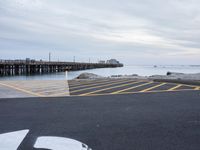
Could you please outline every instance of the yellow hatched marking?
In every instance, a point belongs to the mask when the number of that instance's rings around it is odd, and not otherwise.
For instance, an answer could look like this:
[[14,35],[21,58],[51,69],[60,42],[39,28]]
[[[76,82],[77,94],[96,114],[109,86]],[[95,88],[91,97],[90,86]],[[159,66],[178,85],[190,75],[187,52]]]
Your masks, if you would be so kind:
[[79,86],[74,87],[70,87],[70,90],[78,88],[82,88],[92,86],[98,85],[102,85],[110,83],[117,83],[127,81],[127,82],[130,80],[126,79],[122,79],[124,80],[110,80],[102,82],[96,83],[92,84],[94,83],[91,84]]
[[[118,82],[109,84],[105,84],[103,85],[97,86],[86,88],[81,89],[72,91],[71,90],[70,94],[77,92],[85,91],[86,90],[98,88],[102,87],[109,86],[117,84],[120,84],[121,82],[121,84],[129,82],[132,82],[130,81],[122,81]],[[62,93],[65,94],[65,93],[66,92]]]
[[36,96],[41,97],[43,97],[43,95],[31,92],[32,91],[28,91],[24,89],[21,89],[21,88],[10,85],[6,84],[0,83],[0,85],[4,85],[3,86],[11,88],[22,92]]
[[[196,88],[198,86],[192,85],[190,85],[181,83],[182,86],[187,86],[192,88]],[[179,83],[174,83],[168,82],[168,84],[173,85],[177,85],[178,84],[179,86]]]
[[[192,89],[180,89],[182,90],[177,90],[169,91],[165,90],[157,91],[158,90],[154,91],[150,91],[142,92],[137,91],[133,92],[127,92],[117,93],[116,95],[132,94],[137,94],[152,93],[165,93],[170,92],[168,93],[172,92],[176,92],[189,91],[195,91]],[[72,97],[87,96],[101,96],[110,95],[114,95],[116,94],[109,93],[105,93],[103,94],[102,92],[101,94],[97,94],[83,95],[71,95]]]
[[[127,82],[131,82],[132,81],[125,80],[123,81],[113,82],[108,84],[104,84],[102,85],[96,86],[85,88],[80,89],[72,91],[69,93],[73,93],[87,90],[97,88],[108,86],[109,86],[122,83],[122,84]],[[71,89],[70,88],[70,90],[71,90]]]
[[87,85],[93,83],[100,83],[108,81],[110,81],[110,79],[107,79],[103,80],[95,80],[81,81],[72,81],[77,83],[70,83],[69,81],[69,85],[72,87],[75,87],[81,85],[79,86],[83,85]]
[[50,90],[55,91],[60,90],[64,88],[65,87],[62,88],[61,86],[53,87],[47,87],[49,86],[42,88],[35,88],[29,89],[34,92],[40,93],[48,91],[52,91]]
[[49,86],[50,87],[46,86],[47,87],[36,89],[38,88],[31,89],[31,90],[40,94],[49,92],[53,92],[60,91],[69,90],[69,87],[67,82],[65,83],[59,84],[59,85],[55,87],[54,85],[53,87]]
[[54,92],[62,92],[68,90],[68,88],[66,88],[62,87],[64,88],[52,89],[40,91],[37,91],[37,93],[42,94]]
[[56,86],[50,86],[40,87],[36,87],[30,88],[30,90],[35,92],[39,92],[39,93],[44,91],[53,90],[61,89],[65,87],[69,87],[69,86],[66,82],[65,84],[61,84]]
[[67,85],[67,84],[63,86],[59,85],[61,86],[54,88],[56,87],[51,88],[53,87],[47,87],[43,89],[39,89],[38,91],[38,89],[35,91],[33,92],[41,93],[42,94],[43,93],[56,92],[67,90],[69,90],[69,87]]
[[[53,88],[57,88],[61,86],[59,85],[54,85],[56,84],[60,84],[58,83],[53,83],[55,84],[51,83],[53,84],[43,83],[43,85],[41,84],[42,85],[38,85],[34,84],[36,85],[30,83],[29,86],[21,85],[20,83],[16,84],[12,84],[12,83],[9,85],[17,87],[20,86],[24,88],[22,89],[26,89],[34,92],[38,92],[38,93],[43,90],[46,89],[48,89],[50,86],[51,90]],[[62,84],[64,84],[63,82]],[[66,84],[67,86],[67,83]],[[52,86],[53,85],[55,86]]]
[[147,85],[152,83],[154,82],[149,82],[139,85],[128,88],[121,90],[113,92],[112,94],[116,94],[129,90],[135,89],[135,88]]
[[[60,84],[62,82],[49,83],[47,83],[51,81],[46,81],[43,83],[39,84],[38,80],[37,82],[29,81],[31,82],[27,81],[27,83],[23,82],[14,82],[8,83],[9,85],[17,87],[20,86],[24,88],[22,89],[24,89],[36,92],[40,91],[44,89],[45,89],[49,88],[47,87],[56,88],[61,86],[56,84]],[[41,82],[43,82],[42,80]],[[28,84],[30,85],[27,85]]]
[[136,82],[135,80],[134,82],[120,85],[115,86],[102,89],[93,91],[91,92],[85,93],[80,95],[83,96],[84,96],[92,94],[103,91],[112,89],[120,87],[122,87],[134,84],[142,82],[143,81],[138,81]]
[[139,91],[142,92],[146,92],[156,88],[167,84],[168,83],[161,83],[159,84],[146,89]]
[[195,88],[197,86],[193,85],[181,84],[184,86],[185,85],[186,86]]
[[24,86],[22,87],[28,88],[33,86],[37,86],[42,87],[48,85],[48,86],[55,85],[55,83],[59,83],[60,82],[51,83],[47,83],[52,81],[44,81],[46,82],[42,81],[38,82],[39,81],[22,81],[12,82],[12,80],[9,84],[11,83],[13,85],[17,85],[15,86],[22,85]]
[[181,84],[179,84],[175,86],[167,90],[167,91],[171,91],[175,90],[183,85]]
[[88,79],[89,80],[85,79],[77,79],[79,80],[75,79],[74,82],[72,79],[71,82],[69,82],[72,86],[77,85],[79,85],[91,83],[96,83],[105,81],[116,80],[114,79],[107,78],[103,79],[90,79],[92,80]]
[[[24,89],[29,90],[35,92],[39,92],[50,87],[52,88],[56,88],[60,86],[52,86],[48,85],[42,86],[33,85],[31,88],[31,86],[29,87],[23,86]],[[21,86],[19,85],[12,85],[15,86]]]
[[[74,86],[70,86],[71,88],[69,89],[74,89],[83,87],[87,87],[92,85],[96,85],[110,83],[120,81],[122,80],[105,80],[103,81],[91,82],[81,83],[80,85]],[[125,79],[124,78],[124,80],[125,80]],[[127,80],[127,79],[126,78],[126,80]]]

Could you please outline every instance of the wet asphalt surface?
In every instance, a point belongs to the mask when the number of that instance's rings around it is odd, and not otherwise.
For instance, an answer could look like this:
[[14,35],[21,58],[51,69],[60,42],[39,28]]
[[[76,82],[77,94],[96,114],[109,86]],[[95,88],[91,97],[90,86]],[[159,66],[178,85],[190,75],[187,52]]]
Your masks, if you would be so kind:
[[30,131],[21,144],[18,150],[34,150],[33,146],[38,136],[55,136],[75,139],[84,143],[91,147],[94,150],[199,150],[200,144],[200,91],[182,91],[180,92],[170,92],[127,94],[115,95],[93,96],[76,97],[42,98],[38,98],[0,99],[0,134],[15,131],[26,129],[29,129]]

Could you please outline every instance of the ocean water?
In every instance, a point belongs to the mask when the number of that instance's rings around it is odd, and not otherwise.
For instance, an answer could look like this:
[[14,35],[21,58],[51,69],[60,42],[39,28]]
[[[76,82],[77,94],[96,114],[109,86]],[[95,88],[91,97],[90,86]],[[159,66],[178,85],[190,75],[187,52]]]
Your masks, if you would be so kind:
[[67,79],[69,80],[74,78],[81,74],[81,73],[86,72],[97,74],[105,77],[113,75],[129,75],[136,74],[144,76],[157,75],[165,75],[168,71],[172,72],[189,73],[200,73],[200,66],[188,66],[184,65],[178,66],[173,65],[169,66],[127,66],[116,68],[106,68],[96,69],[77,71],[72,71],[67,73],[67,76],[65,72],[56,73],[39,75],[23,76],[14,76],[4,77],[0,77],[0,80],[63,80]]

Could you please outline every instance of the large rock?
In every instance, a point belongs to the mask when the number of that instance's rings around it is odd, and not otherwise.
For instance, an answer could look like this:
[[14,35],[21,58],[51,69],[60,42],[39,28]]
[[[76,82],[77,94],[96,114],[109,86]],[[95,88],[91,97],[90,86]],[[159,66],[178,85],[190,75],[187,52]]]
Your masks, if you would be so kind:
[[167,72],[166,76],[167,74],[168,76],[171,75],[177,75],[175,76],[180,75],[184,75],[184,73],[171,72]]
[[80,74],[77,78],[76,76],[76,79],[95,79],[102,78],[104,77],[91,73],[84,73]]
[[173,72],[168,72],[167,75],[155,75],[148,77],[151,79],[169,79],[184,80],[195,80],[199,81],[200,79],[200,73],[192,74],[177,73]]

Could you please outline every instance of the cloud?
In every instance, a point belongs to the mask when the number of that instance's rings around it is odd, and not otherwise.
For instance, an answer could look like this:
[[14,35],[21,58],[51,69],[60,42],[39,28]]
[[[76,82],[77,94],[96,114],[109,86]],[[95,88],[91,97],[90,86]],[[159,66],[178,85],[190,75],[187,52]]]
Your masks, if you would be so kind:
[[[7,58],[11,58],[11,52],[16,53],[15,57],[28,57],[35,56],[35,58],[45,58],[44,55],[53,50],[54,55],[62,60],[70,59],[74,56],[79,57],[81,61],[89,58],[85,57],[90,57],[96,60],[100,58],[105,59],[111,57],[115,57],[128,64],[134,64],[133,58],[141,62],[139,59],[148,58],[148,61],[143,60],[143,64],[154,63],[156,58],[157,63],[168,63],[171,58],[178,57],[177,62],[172,63],[199,63],[198,58],[200,55],[200,29],[199,25],[200,21],[200,12],[199,8],[200,4],[199,0],[170,0],[166,1],[162,0],[157,0],[153,1],[147,0],[87,0],[60,0],[56,1],[52,0],[6,0],[0,2],[0,45],[1,57]],[[187,58],[187,62],[183,61]],[[159,58],[155,57],[156,54]],[[37,53],[42,51],[42,53]]]

